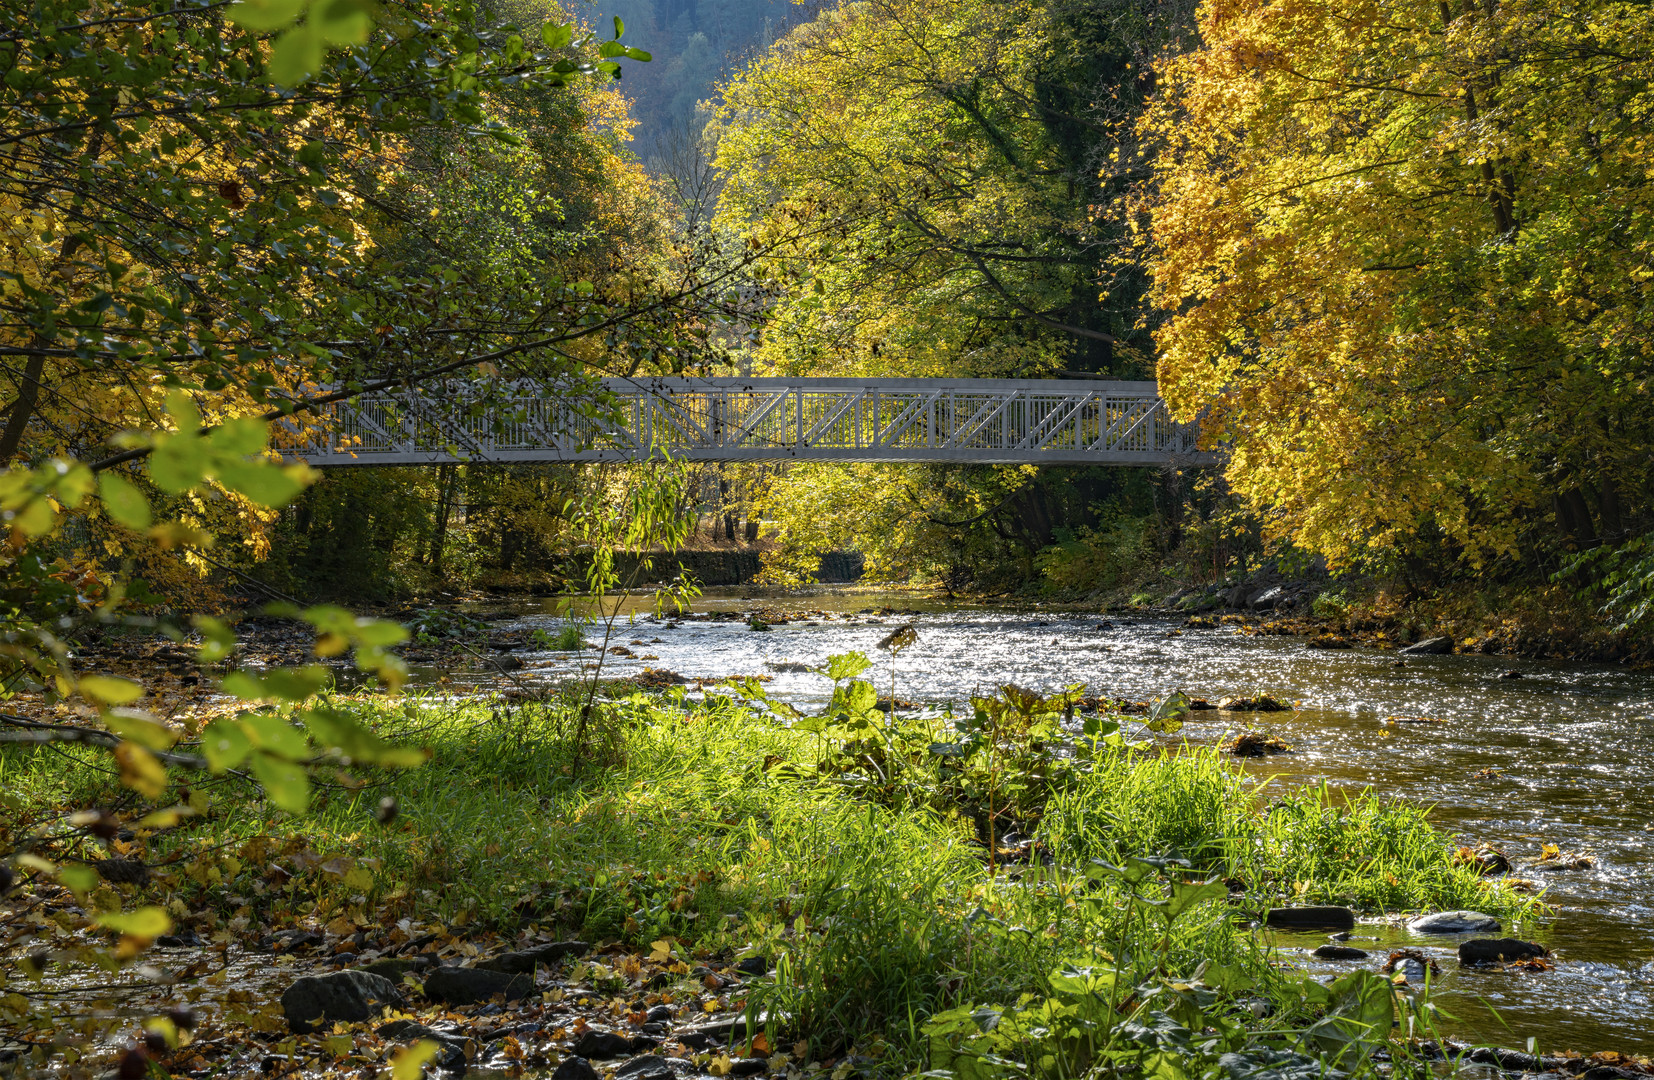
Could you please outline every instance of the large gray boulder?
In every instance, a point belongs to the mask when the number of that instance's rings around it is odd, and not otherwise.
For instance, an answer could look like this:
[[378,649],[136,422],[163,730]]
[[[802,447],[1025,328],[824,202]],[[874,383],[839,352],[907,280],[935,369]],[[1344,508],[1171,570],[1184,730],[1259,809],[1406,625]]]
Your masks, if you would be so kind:
[[1414,934],[1453,934],[1490,932],[1497,933],[1502,928],[1499,920],[1483,913],[1465,910],[1453,910],[1425,915],[1414,919],[1407,923],[1407,929]]
[[1399,650],[1400,653],[1418,655],[1441,655],[1452,654],[1454,647],[1454,642],[1451,637],[1439,636],[1422,640]]
[[404,1001],[395,984],[380,975],[354,970],[344,970],[321,976],[309,976],[298,979],[279,998],[289,1026],[294,1033],[303,1034],[318,1030],[334,1022],[358,1022],[370,1019],[389,1007],[401,1007]]

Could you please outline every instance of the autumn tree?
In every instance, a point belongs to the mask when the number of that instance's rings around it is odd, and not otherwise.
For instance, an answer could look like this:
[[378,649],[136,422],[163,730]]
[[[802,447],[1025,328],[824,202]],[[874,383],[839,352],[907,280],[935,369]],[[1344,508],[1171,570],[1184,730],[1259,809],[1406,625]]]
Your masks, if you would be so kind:
[[1528,551],[1547,534],[1577,545],[1621,537],[1647,514],[1654,415],[1650,397],[1651,194],[1649,186],[1654,20],[1646,6],[1605,0],[1489,0],[1485,3],[1212,0],[1200,10],[1201,49],[1161,64],[1164,93],[1144,129],[1154,141],[1154,187],[1145,202],[1155,300],[1168,319],[1157,336],[1162,393],[1185,418],[1203,411],[1210,431],[1230,448],[1229,480],[1273,530],[1342,564],[1440,543],[1472,565]]

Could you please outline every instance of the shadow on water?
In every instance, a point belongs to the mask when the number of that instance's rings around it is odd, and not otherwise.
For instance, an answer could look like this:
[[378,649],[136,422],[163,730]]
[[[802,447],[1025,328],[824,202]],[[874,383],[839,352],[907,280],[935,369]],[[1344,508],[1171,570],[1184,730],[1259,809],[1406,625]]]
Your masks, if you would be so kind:
[[[744,621],[652,620],[641,600],[613,636],[639,655],[605,660],[606,674],[659,666],[690,678],[770,674],[770,692],[802,704],[824,702],[829,686],[822,677],[785,668],[856,648],[876,656],[874,644],[897,624],[913,621],[921,638],[896,664],[900,697],[926,702],[957,702],[1006,681],[1044,690],[1083,681],[1092,693],[1145,701],[1177,688],[1208,699],[1265,692],[1296,705],[1296,712],[1272,714],[1197,713],[1183,733],[1192,742],[1209,743],[1247,724],[1268,729],[1294,747],[1294,752],[1245,766],[1273,786],[1322,781],[1351,792],[1366,787],[1433,806],[1437,826],[1469,845],[1489,842],[1509,852],[1517,875],[1541,881],[1556,914],[1546,924],[1505,928],[1553,949],[1558,966],[1545,974],[1460,970],[1454,955],[1458,938],[1418,938],[1388,923],[1363,923],[1351,944],[1368,948],[1377,964],[1393,946],[1419,945],[1444,961],[1437,1003],[1458,1018],[1446,1026],[1461,1037],[1520,1045],[1535,1035],[1541,1050],[1654,1052],[1654,675],[1608,666],[1465,655],[1405,658],[1374,649],[1311,650],[1298,640],[1244,635],[1229,627],[1173,633],[1181,620],[1116,617],[1108,630],[1101,616],[1065,611],[1005,610],[865,592],[830,592],[776,600],[728,589],[695,601],[695,614],[765,608],[787,619],[768,632],[750,631]],[[568,654],[519,653],[529,664],[520,677],[539,679],[577,675],[581,662]],[[1284,955],[1326,977],[1350,968],[1308,957],[1325,938],[1278,936]],[[1549,873],[1532,869],[1545,843],[1595,857],[1591,869]],[[553,610],[517,606],[507,627],[544,628],[559,624]],[[885,606],[915,614],[877,615]]]

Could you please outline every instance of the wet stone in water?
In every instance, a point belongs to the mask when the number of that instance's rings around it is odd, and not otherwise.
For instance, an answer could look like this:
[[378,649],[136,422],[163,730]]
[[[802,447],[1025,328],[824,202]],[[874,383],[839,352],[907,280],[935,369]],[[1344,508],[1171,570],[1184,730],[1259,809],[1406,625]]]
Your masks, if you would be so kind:
[[1355,926],[1355,914],[1350,908],[1335,906],[1296,907],[1273,908],[1268,911],[1264,924],[1271,928],[1297,930],[1317,930],[1326,929],[1349,930]]
[[1458,949],[1458,957],[1462,965],[1470,966],[1495,964],[1535,957],[1547,957],[1549,951],[1538,944],[1511,938],[1475,939],[1461,943]]
[[1496,918],[1479,912],[1464,910],[1455,910],[1424,915],[1409,922],[1406,929],[1415,934],[1451,934],[1481,932],[1498,932],[1502,926]]

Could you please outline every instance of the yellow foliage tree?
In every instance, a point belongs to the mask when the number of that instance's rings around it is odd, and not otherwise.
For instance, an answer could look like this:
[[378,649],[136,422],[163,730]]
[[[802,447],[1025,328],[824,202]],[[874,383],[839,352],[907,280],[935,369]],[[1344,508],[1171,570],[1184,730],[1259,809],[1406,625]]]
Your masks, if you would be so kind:
[[1524,549],[1549,518],[1572,543],[1622,535],[1649,492],[1653,424],[1650,286],[1654,276],[1654,139],[1649,138],[1654,70],[1654,11],[1614,0],[1490,0],[1449,4],[1429,0],[1208,0],[1199,13],[1203,47],[1160,64],[1163,93],[1144,127],[1159,143],[1144,219],[1157,304],[1168,316],[1158,335],[1161,390],[1183,417],[1204,413],[1211,430],[1231,447],[1230,483],[1269,519],[1271,530],[1344,564],[1438,534],[1473,566]]

